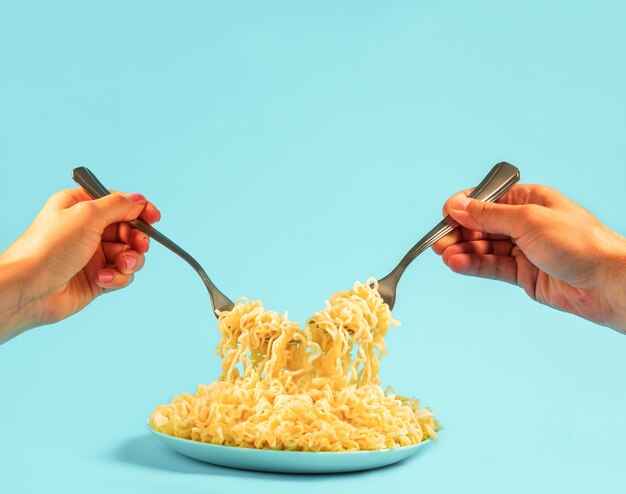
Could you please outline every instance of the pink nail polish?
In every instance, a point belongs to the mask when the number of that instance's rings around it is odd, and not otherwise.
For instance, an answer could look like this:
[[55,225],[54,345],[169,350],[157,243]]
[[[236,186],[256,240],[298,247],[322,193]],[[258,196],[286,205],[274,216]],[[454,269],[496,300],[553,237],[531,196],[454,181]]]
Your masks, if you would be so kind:
[[135,202],[139,202],[137,203],[144,202],[146,199],[142,194],[138,193],[132,193],[127,195]]
[[149,248],[149,238],[146,236],[145,235],[143,239],[145,244],[146,250],[146,252]]
[[124,262],[126,266],[126,269],[132,269],[136,266],[137,262],[137,260],[132,256],[128,255],[124,255],[123,258],[124,258]]
[[100,271],[98,274],[98,280],[100,283],[104,283],[104,284],[112,282],[114,278],[114,276],[113,272],[109,271]]

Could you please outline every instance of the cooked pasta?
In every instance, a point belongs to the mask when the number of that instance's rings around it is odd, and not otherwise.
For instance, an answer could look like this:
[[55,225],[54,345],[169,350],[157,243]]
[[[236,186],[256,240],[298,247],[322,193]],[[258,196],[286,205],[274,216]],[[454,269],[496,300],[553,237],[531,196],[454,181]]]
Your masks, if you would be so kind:
[[184,393],[175,397],[171,404],[157,406],[150,418],[150,425],[155,430],[172,436],[215,444],[253,448],[312,451],[336,451],[377,450],[411,445],[436,436],[439,425],[430,409],[420,408],[417,400],[397,395],[389,388],[383,391],[378,374],[380,358],[385,352],[384,337],[391,326],[397,324],[377,290],[377,282],[371,278],[365,284],[355,283],[353,289],[334,294],[323,309],[310,318],[304,329],[276,312],[265,310],[259,301],[238,300],[232,310],[218,313],[218,323],[221,339],[216,349],[222,360],[222,373],[217,381],[208,385],[200,384],[195,395]]

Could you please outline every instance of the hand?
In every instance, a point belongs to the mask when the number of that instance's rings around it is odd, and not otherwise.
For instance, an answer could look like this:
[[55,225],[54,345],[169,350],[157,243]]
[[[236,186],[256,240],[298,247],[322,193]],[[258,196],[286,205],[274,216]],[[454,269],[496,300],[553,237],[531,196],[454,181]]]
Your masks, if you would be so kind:
[[518,184],[496,204],[469,199],[470,190],[456,194],[445,203],[444,212],[462,225],[433,245],[433,250],[442,256],[446,266],[458,273],[503,281],[521,286],[530,297],[539,302],[626,333],[626,239],[603,225],[594,215],[553,189],[543,186]]
[[94,201],[81,189],[59,191],[51,197],[24,234],[0,256],[0,290],[8,295],[0,304],[0,343],[3,330],[10,337],[31,327],[55,322],[76,313],[104,292],[123,288],[132,282],[134,273],[142,268],[149,245],[148,236],[132,227],[127,221],[140,217],[150,224],[160,219],[160,212],[140,194],[115,193]]

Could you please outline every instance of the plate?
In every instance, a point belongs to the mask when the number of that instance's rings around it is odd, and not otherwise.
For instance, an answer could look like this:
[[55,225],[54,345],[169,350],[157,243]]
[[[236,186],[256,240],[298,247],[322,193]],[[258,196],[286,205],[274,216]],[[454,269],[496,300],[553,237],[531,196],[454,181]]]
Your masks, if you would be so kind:
[[183,455],[212,464],[239,469],[270,472],[293,473],[330,473],[349,472],[373,469],[389,465],[403,460],[418,453],[423,447],[430,443],[430,439],[414,445],[384,450],[370,451],[335,452],[313,452],[255,449],[218,445],[174,437],[156,431],[149,426],[149,430],[165,445]]

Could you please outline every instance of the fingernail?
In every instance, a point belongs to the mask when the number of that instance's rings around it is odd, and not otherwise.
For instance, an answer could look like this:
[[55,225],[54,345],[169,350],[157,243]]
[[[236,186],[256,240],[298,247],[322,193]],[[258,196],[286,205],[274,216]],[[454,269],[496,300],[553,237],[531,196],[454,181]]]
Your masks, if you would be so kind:
[[124,262],[126,267],[126,269],[132,269],[136,266],[137,262],[137,261],[133,256],[127,255],[123,255]]
[[140,202],[144,202],[146,199],[142,194],[138,193],[132,193],[127,195],[135,202],[140,203]]
[[109,283],[113,281],[114,277],[114,275],[112,271],[108,271],[104,270],[98,273],[98,281],[101,283]]
[[471,200],[464,194],[458,194],[453,196],[448,203],[449,208],[457,210],[466,210]]
[[149,238],[146,236],[143,237],[143,238],[146,248],[147,251],[149,248]]

